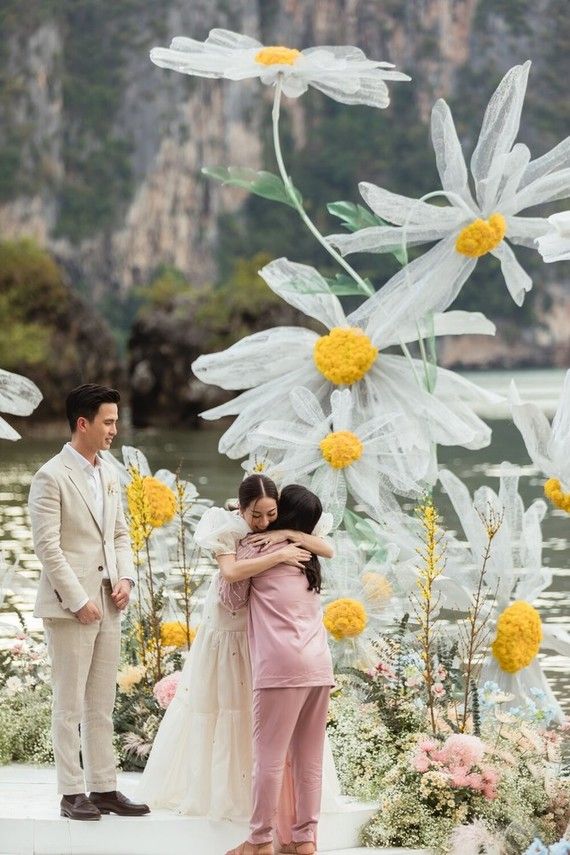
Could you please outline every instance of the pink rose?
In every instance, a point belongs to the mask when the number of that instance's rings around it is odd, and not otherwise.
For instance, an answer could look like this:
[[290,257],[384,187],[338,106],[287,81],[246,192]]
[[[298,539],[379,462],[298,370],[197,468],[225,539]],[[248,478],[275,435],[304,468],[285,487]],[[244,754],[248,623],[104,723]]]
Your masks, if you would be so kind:
[[164,677],[156,683],[153,689],[153,694],[159,705],[164,709],[168,708],[176,693],[181,674],[180,670],[174,672]]

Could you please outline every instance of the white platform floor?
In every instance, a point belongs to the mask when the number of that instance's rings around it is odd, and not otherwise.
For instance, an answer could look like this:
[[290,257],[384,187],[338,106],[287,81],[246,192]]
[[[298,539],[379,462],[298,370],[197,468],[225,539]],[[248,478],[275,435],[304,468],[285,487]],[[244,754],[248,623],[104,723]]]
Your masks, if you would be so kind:
[[[0,766],[0,855],[222,855],[246,837],[247,831],[245,824],[226,822],[214,822],[194,817],[181,817],[167,811],[154,811],[148,816],[135,819],[105,815],[99,822],[87,823],[67,820],[59,816],[59,798],[55,791],[55,774],[52,768],[21,765]],[[423,850],[399,849],[356,849],[359,828],[373,814],[374,806],[355,804],[342,813],[322,815],[319,829],[319,853],[334,853],[338,855],[370,855],[377,852],[386,855],[424,855]],[[135,799],[139,776],[135,772],[119,776],[119,788],[127,795]]]

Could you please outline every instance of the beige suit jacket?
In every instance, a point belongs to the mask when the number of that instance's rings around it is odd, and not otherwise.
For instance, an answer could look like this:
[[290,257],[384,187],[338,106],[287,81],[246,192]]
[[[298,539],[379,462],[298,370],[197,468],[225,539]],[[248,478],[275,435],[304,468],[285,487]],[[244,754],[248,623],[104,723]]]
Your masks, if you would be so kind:
[[35,552],[42,565],[34,615],[41,618],[75,618],[71,610],[87,598],[96,600],[100,591],[104,566],[108,571],[111,583],[114,586],[120,577],[135,577],[129,536],[121,501],[120,486],[112,466],[101,459],[104,497],[104,531],[98,525],[92,494],[85,475],[69,448],[65,445],[61,452],[45,464],[33,477],[29,497],[29,507]]

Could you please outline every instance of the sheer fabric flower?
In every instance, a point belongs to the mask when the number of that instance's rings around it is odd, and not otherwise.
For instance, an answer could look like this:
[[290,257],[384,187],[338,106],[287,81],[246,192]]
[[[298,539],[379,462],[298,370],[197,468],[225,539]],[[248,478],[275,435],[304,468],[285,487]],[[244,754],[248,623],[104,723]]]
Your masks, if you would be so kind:
[[341,520],[347,503],[347,493],[351,494],[355,501],[379,513],[388,508],[394,510],[398,507],[392,495],[393,490],[407,494],[419,493],[421,489],[420,481],[429,463],[420,449],[414,447],[414,438],[401,427],[391,414],[373,416],[363,421],[357,421],[353,409],[353,400],[349,390],[335,390],[330,397],[330,411],[325,413],[315,395],[306,388],[298,387],[291,392],[290,398],[295,417],[294,421],[265,421],[253,433],[250,440],[254,446],[258,443],[282,452],[281,470],[285,473],[284,483],[292,483],[301,480],[320,497],[325,508],[332,513],[336,526]]
[[278,76],[282,77],[282,92],[289,97],[299,97],[311,86],[337,101],[347,104],[361,104],[381,108],[388,107],[390,95],[385,81],[410,81],[409,76],[395,70],[393,64],[368,59],[360,49],[352,46],[324,46],[308,48],[302,51],[284,46],[265,46],[254,38],[224,29],[212,29],[204,43],[184,36],[175,38],[169,48],[154,47],[149,57],[155,65],[190,75],[211,78],[223,78],[236,81],[257,77],[265,85],[274,85]]
[[499,398],[445,369],[435,369],[435,390],[430,394],[423,385],[424,367],[423,362],[384,352],[389,346],[417,341],[420,335],[494,334],[495,326],[479,313],[451,312],[434,316],[432,323],[422,320],[430,308],[430,294],[418,300],[407,289],[385,294],[385,288],[349,315],[345,315],[340,302],[330,291],[325,280],[314,268],[281,258],[267,265],[259,272],[270,288],[291,305],[323,324],[328,332],[323,335],[302,327],[278,327],[248,336],[224,351],[200,356],[192,365],[193,372],[202,381],[233,390],[249,389],[228,402],[200,414],[208,420],[236,414],[238,418],[220,439],[219,450],[231,457],[241,457],[249,452],[247,437],[266,417],[268,412],[278,411],[283,419],[292,419],[294,415],[288,396],[291,389],[301,385],[308,388],[324,405],[335,388],[350,388],[355,408],[363,419],[389,412],[399,415],[405,428],[409,427],[423,443],[428,456],[430,443],[478,448],[489,444],[491,431],[472,409],[480,402],[496,403]]
[[562,490],[570,491],[570,370],[565,375],[563,387],[556,412],[550,426],[546,416],[536,404],[530,402],[524,403],[520,398],[515,382],[511,382],[510,398],[513,421],[520,432],[531,460],[548,478],[556,478],[561,482]]
[[548,222],[552,227],[548,232],[536,241],[537,247],[544,261],[548,263],[567,260],[570,260],[570,211],[566,211],[548,217]]
[[[42,395],[37,386],[30,380],[20,375],[0,369],[0,412],[18,416],[29,416],[42,400]],[[20,439],[20,434],[9,425],[4,419],[0,416],[0,439],[15,440]]]
[[535,248],[535,241],[550,230],[545,218],[520,216],[522,210],[570,196],[570,137],[533,162],[528,147],[516,141],[531,62],[509,69],[488,104],[470,166],[475,193],[470,188],[468,171],[450,109],[444,100],[438,100],[432,109],[431,134],[443,191],[453,194],[449,198],[450,205],[442,207],[399,195],[365,182],[360,185],[361,194],[377,216],[395,225],[367,228],[350,235],[333,235],[328,239],[345,254],[362,251],[383,252],[405,241],[410,246],[437,241],[436,245],[393,279],[391,288],[401,287],[408,276],[416,291],[427,289],[434,293],[437,310],[442,311],[451,304],[474,269],[479,258],[489,253],[498,259],[506,286],[515,303],[521,305],[533,282],[517,259],[509,243]]
[[[453,474],[447,470],[440,471],[440,480],[451,501],[466,537],[472,572],[471,583],[472,587],[478,577],[487,540],[486,528],[483,520],[491,515],[504,519],[491,544],[485,583],[490,596],[496,595],[490,620],[496,625],[507,608],[520,601],[532,606],[552,582],[552,571],[542,565],[542,539],[541,524],[546,511],[546,503],[540,499],[533,501],[526,511],[518,491],[518,476],[508,462],[501,466],[505,474],[501,475],[499,494],[487,487],[480,487],[475,493],[472,500],[465,485]],[[512,694],[517,701],[524,701],[533,688],[543,690],[556,709],[559,721],[564,717],[549,687],[537,656],[529,665],[514,673],[503,670],[495,656],[490,653],[483,667],[480,679],[494,681],[504,693]],[[551,649],[563,655],[570,655],[570,634],[553,624],[542,622],[542,649]]]

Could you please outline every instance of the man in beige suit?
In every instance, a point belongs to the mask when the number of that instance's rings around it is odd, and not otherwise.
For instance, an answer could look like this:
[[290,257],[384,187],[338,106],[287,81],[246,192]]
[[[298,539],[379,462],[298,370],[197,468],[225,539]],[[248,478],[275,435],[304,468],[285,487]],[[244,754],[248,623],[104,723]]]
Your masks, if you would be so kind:
[[[127,607],[134,582],[134,571],[129,536],[121,503],[120,488],[111,465],[104,461],[98,452],[109,449],[117,432],[119,392],[90,383],[70,392],[66,405],[72,440],[37,472],[30,487],[29,504],[35,550],[42,567],[34,615],[42,618],[52,667],[53,704],[52,735],[62,815],[73,819],[98,820],[103,812],[134,816],[150,812],[146,805],[136,805],[117,791],[112,718],[119,661],[121,612]],[[84,768],[80,764],[80,749]]]

